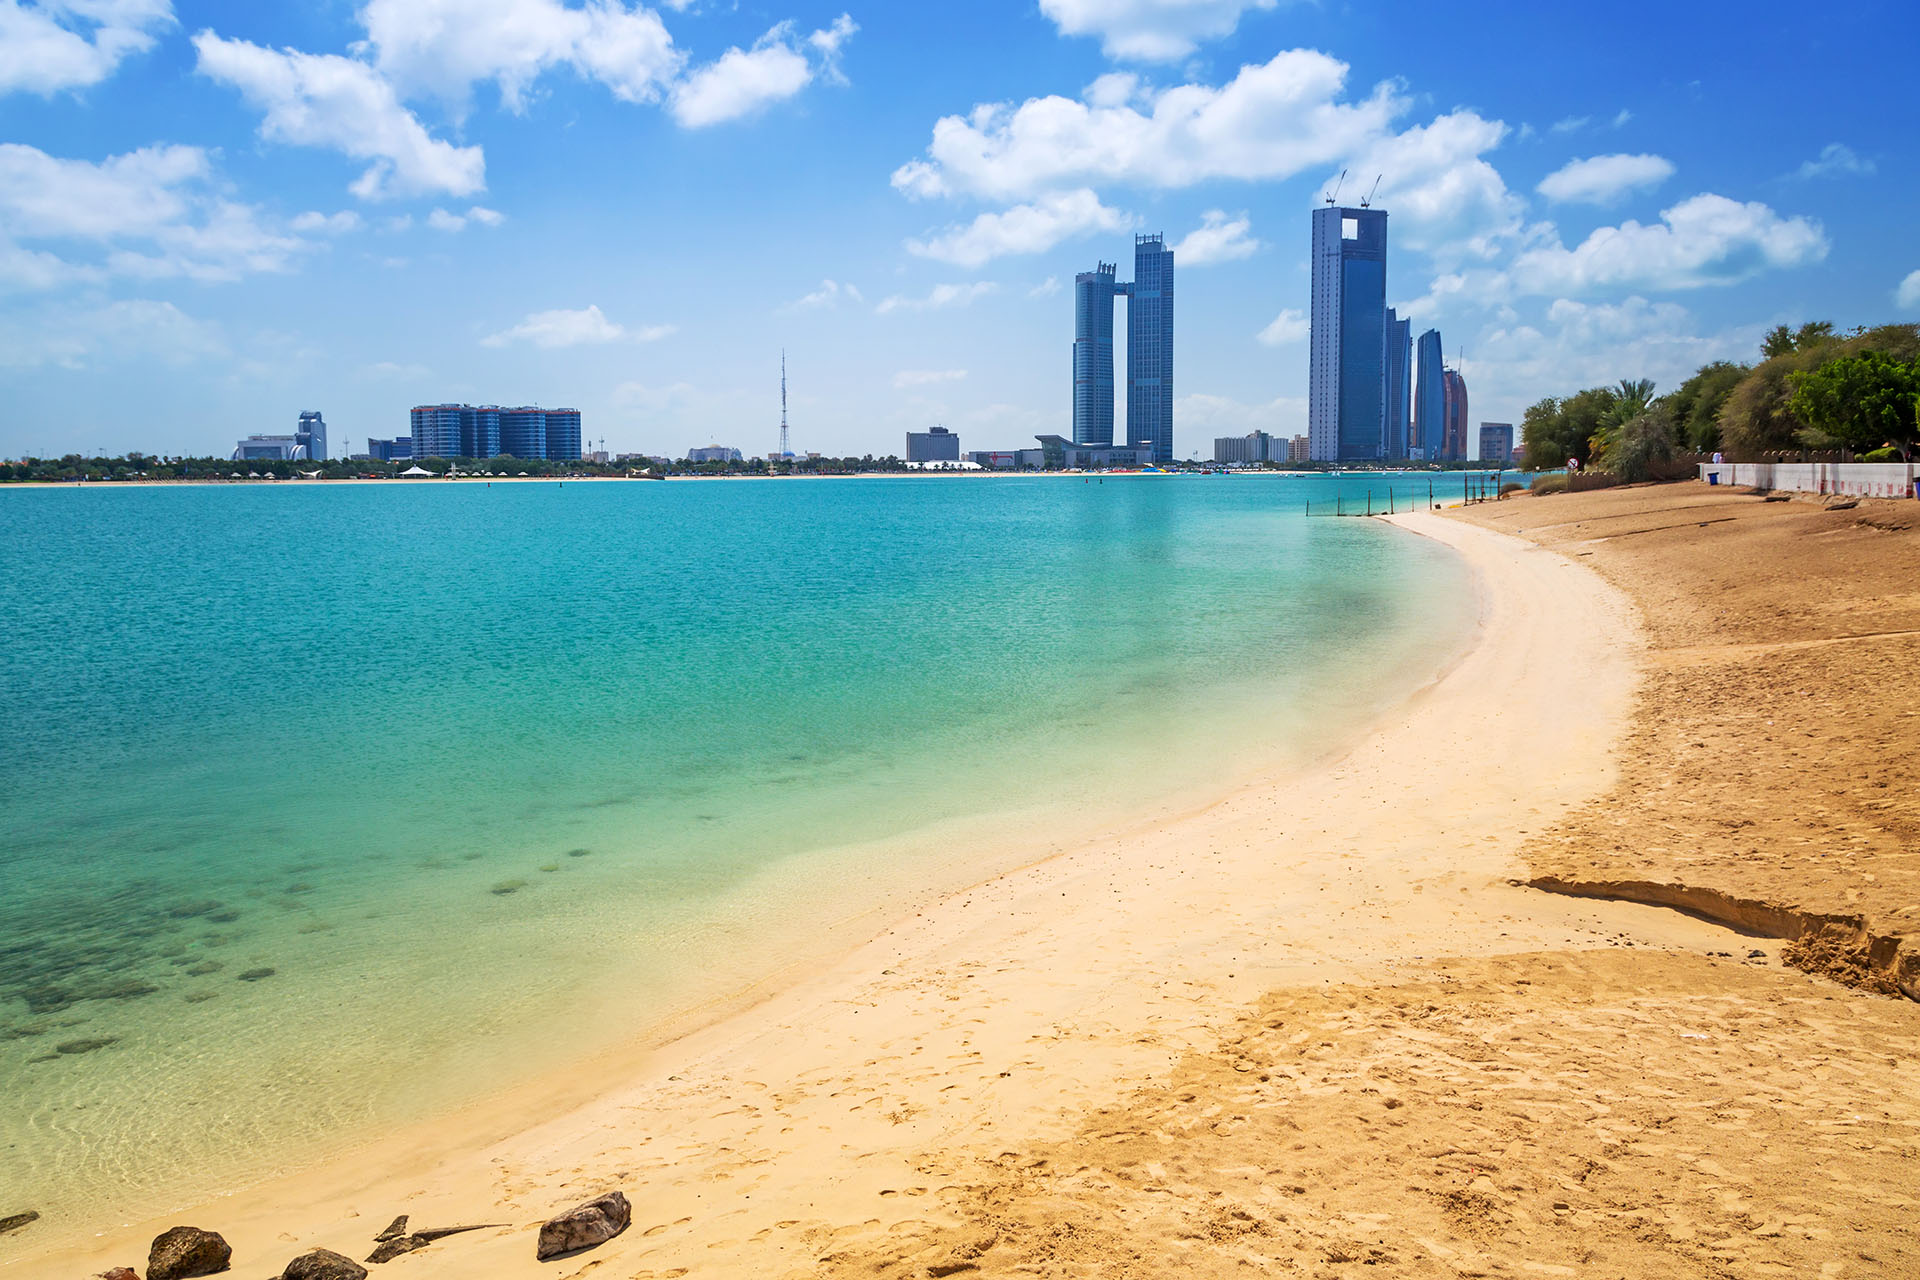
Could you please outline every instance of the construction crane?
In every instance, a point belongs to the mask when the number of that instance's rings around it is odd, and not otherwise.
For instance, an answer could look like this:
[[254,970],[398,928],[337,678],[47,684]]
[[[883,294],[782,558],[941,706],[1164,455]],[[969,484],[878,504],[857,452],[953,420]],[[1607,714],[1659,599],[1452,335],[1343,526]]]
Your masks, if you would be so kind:
[[1360,202],[1360,208],[1370,208],[1371,202],[1377,192],[1378,187],[1384,175],[1382,174],[1376,177],[1376,181],[1369,193],[1369,195]]
[[1333,189],[1324,196],[1324,203],[1330,206],[1335,204],[1340,187],[1343,183],[1347,170],[1343,169]]

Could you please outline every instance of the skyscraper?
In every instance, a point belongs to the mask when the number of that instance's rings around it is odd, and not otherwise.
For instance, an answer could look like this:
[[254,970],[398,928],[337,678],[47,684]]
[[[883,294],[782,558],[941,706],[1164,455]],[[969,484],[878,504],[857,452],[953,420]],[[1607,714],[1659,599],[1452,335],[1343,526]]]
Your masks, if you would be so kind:
[[322,460],[328,456],[326,426],[321,411],[303,411],[299,416],[296,439],[306,450],[306,457],[310,460]]
[[1439,459],[1444,437],[1444,415],[1443,360],[1441,337],[1436,328],[1424,331],[1419,340],[1414,422],[1415,446],[1421,451],[1420,456],[1429,460]]
[[1117,265],[1101,263],[1094,272],[1077,274],[1075,284],[1075,321],[1072,361],[1073,394],[1072,437],[1075,444],[1106,446],[1112,445],[1114,413],[1113,318]]
[[1444,437],[1439,458],[1452,462],[1467,458],[1467,426],[1468,404],[1466,385],[1463,376],[1456,370],[1446,370],[1443,374],[1443,404]]
[[1160,234],[1136,236],[1135,279],[1129,283],[1117,282],[1117,264],[1098,263],[1096,271],[1076,275],[1073,356],[1073,444],[1110,448],[1114,437],[1113,301],[1116,296],[1128,297],[1127,444],[1146,446],[1154,463],[1170,462],[1173,456],[1174,254]]
[[1310,336],[1309,434],[1313,461],[1380,459],[1386,446],[1386,313],[1385,300],[1387,215],[1384,210],[1327,206],[1313,210],[1312,305]]
[[1159,233],[1136,236],[1135,276],[1128,292],[1128,327],[1127,444],[1150,444],[1154,463],[1171,462],[1173,455],[1174,336],[1174,253]]
[[1386,383],[1386,418],[1385,457],[1393,461],[1409,458],[1412,357],[1411,322],[1399,318],[1392,307],[1386,311],[1386,351],[1384,363]]

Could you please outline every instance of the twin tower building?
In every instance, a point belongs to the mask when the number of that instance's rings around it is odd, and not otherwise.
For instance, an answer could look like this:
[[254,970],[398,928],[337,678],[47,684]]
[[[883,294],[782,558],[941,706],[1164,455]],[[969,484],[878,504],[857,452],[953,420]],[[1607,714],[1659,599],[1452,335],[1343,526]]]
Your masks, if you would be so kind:
[[1316,462],[1454,460],[1466,458],[1467,394],[1462,374],[1444,367],[1440,332],[1430,328],[1419,337],[1416,375],[1411,323],[1386,306],[1387,214],[1384,210],[1328,206],[1313,210],[1309,393],[1309,457]]
[[1134,280],[1118,282],[1117,264],[1099,263],[1096,270],[1075,276],[1075,326],[1072,352],[1073,444],[1107,451],[1114,449],[1115,377],[1113,353],[1114,298],[1127,298],[1127,425],[1134,458],[1110,460],[1167,463],[1173,459],[1174,253],[1159,234],[1135,236]]

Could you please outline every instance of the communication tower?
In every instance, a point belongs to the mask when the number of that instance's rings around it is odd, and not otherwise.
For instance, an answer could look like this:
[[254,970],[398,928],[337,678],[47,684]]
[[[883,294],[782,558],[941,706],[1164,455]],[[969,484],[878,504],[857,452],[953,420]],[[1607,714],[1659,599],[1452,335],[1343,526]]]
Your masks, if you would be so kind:
[[789,445],[789,431],[787,411],[787,392],[784,349],[781,358],[781,409],[779,455],[783,460],[792,456]]

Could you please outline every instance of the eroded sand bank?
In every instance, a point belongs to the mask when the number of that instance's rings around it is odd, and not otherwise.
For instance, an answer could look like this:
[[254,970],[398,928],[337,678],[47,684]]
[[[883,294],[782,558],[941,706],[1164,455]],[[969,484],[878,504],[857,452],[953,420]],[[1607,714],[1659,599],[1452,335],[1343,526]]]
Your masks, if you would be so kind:
[[[74,1276],[141,1260],[150,1237],[176,1221],[220,1230],[234,1245],[237,1271],[266,1275],[314,1245],[360,1256],[395,1213],[422,1225],[497,1220],[514,1226],[455,1237],[386,1265],[414,1276],[952,1274],[1152,1275],[1278,1269],[1345,1276],[1390,1260],[1410,1274],[1569,1274],[1598,1261],[1646,1274],[1799,1274],[1816,1253],[1832,1274],[1895,1274],[1913,1254],[1890,1189],[1912,1184],[1920,1109],[1895,1086],[1920,1047],[1908,1005],[1840,991],[1776,967],[1767,947],[1660,908],[1564,899],[1513,886],[1524,842],[1615,782],[1611,753],[1628,720],[1642,648],[1632,607],[1619,591],[1562,555],[1432,515],[1401,522],[1459,549],[1481,582],[1482,630],[1461,662],[1347,754],[1178,821],[1094,844],[956,895],[751,1011],[676,1043],[575,1111],[514,1126],[508,1137],[443,1132],[431,1148],[397,1142],[48,1256],[19,1237],[9,1274]],[[588,1255],[543,1266],[533,1261],[534,1228],[556,1209],[612,1187],[635,1202],[634,1228]],[[1820,1142],[1775,1145],[1755,1118],[1780,1115]]]

